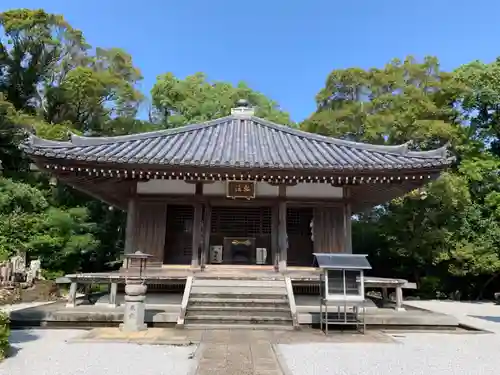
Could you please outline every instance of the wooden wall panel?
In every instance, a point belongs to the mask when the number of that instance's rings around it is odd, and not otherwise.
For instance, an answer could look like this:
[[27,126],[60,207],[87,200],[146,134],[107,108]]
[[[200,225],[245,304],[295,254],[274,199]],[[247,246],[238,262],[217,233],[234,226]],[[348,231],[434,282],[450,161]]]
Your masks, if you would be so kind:
[[169,204],[167,209],[166,232],[166,241],[164,263],[171,264],[191,264],[193,251],[192,252],[193,238],[194,212],[194,206],[185,204],[180,205],[174,204]]
[[164,251],[166,232],[167,204],[164,202],[154,202],[145,200],[138,198],[136,205],[135,236],[135,249],[154,256],[149,263],[152,265],[163,264]]
[[346,244],[345,232],[344,207],[316,207],[314,210],[314,252],[329,253],[346,252],[345,246]]
[[313,243],[311,239],[311,221],[313,217],[313,208],[309,207],[287,207],[287,237],[288,235],[287,264],[290,266],[311,266],[313,263]]

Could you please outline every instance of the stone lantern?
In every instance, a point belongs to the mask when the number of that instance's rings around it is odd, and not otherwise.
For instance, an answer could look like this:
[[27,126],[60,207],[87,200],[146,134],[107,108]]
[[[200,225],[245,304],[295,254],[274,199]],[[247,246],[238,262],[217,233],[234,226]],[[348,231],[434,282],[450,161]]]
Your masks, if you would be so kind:
[[[133,253],[125,255],[126,274],[125,295],[125,309],[123,322],[120,326],[120,330],[127,332],[134,332],[146,330],[147,326],[144,321],[145,319],[145,301],[147,289],[145,282],[145,277],[147,262],[151,255],[137,251]],[[138,267],[138,274],[134,272],[137,268]]]

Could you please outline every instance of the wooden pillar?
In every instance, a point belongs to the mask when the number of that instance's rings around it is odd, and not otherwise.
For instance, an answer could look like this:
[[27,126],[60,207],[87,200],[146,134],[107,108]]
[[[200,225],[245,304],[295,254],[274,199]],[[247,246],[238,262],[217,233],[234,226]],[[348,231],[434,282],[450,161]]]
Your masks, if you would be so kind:
[[275,204],[272,208],[271,230],[271,248],[272,260],[274,268],[277,272],[279,269],[279,240],[278,236],[279,228],[279,206]]
[[345,242],[345,248],[344,252],[351,254],[352,254],[352,221],[351,217],[352,217],[351,205],[350,203],[346,203],[344,209],[344,223],[345,239],[344,244]]
[[338,207],[333,207],[328,211],[330,231],[331,235],[327,238],[329,239],[328,246],[330,250],[329,252],[342,253],[346,252],[346,246],[345,213],[345,208],[342,206]]
[[200,253],[199,253],[201,242],[202,217],[203,205],[197,201],[194,205],[194,217],[193,221],[192,244],[192,256],[191,267],[199,267],[199,259]]
[[313,252],[318,253],[323,252],[323,242],[324,238],[323,233],[323,217],[322,219],[323,211],[320,207],[314,207],[313,212],[313,229],[312,227],[313,233]]
[[344,252],[352,254],[352,219],[351,221],[352,214],[352,210],[350,200],[351,194],[349,187],[344,187],[343,191],[343,195],[344,199],[347,199],[344,206],[344,234],[345,238],[344,243]]
[[280,272],[285,272],[287,267],[287,252],[288,248],[287,227],[287,214],[286,191],[286,185],[279,185],[279,193],[278,216],[278,239],[279,257],[278,268]]
[[137,200],[135,196],[129,199],[127,213],[127,217],[125,239],[125,254],[129,254],[136,251],[134,248],[135,244],[135,240],[136,212]]
[[209,262],[210,237],[211,231],[211,218],[212,208],[209,202],[207,202],[204,209],[203,228],[203,250],[202,248],[203,253],[201,259],[201,267],[204,268]]
[[287,229],[286,221],[287,217],[287,206],[286,201],[279,201],[279,227],[278,231],[279,253],[279,262],[278,267],[280,272],[286,271],[287,265],[287,252],[288,248]]

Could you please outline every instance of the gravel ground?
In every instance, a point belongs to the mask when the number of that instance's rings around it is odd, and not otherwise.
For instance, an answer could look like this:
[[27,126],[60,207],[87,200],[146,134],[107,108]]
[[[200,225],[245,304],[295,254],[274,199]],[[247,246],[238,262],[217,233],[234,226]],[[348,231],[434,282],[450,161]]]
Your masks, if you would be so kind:
[[81,335],[83,331],[73,330],[32,330],[28,331],[13,331],[10,340],[14,349],[14,355],[0,364],[0,375],[122,375],[187,375],[195,365],[195,360],[189,358],[190,354],[194,351],[194,347],[178,347],[109,343],[98,344],[78,343],[67,343],[66,340]]
[[293,375],[360,375],[383,375],[387,374],[396,375],[475,375],[498,374],[500,366],[500,358],[498,350],[500,346],[500,336],[495,334],[454,334],[408,333],[394,336],[399,343],[393,344],[317,344],[279,345],[278,350],[282,359]]

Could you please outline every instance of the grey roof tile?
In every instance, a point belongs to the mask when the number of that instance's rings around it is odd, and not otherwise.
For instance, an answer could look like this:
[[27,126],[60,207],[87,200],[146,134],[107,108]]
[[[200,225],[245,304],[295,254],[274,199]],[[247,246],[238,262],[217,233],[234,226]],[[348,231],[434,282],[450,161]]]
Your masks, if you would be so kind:
[[62,159],[95,162],[130,163],[137,164],[169,166],[193,166],[276,169],[353,170],[407,169],[441,167],[448,165],[452,161],[447,156],[446,147],[430,151],[418,152],[408,150],[408,144],[393,146],[373,145],[342,140],[305,132],[292,128],[272,123],[256,117],[231,116],[201,124],[190,125],[174,129],[116,137],[84,137],[72,135],[70,142],[59,142],[49,141],[33,136],[22,146],[29,155]]

